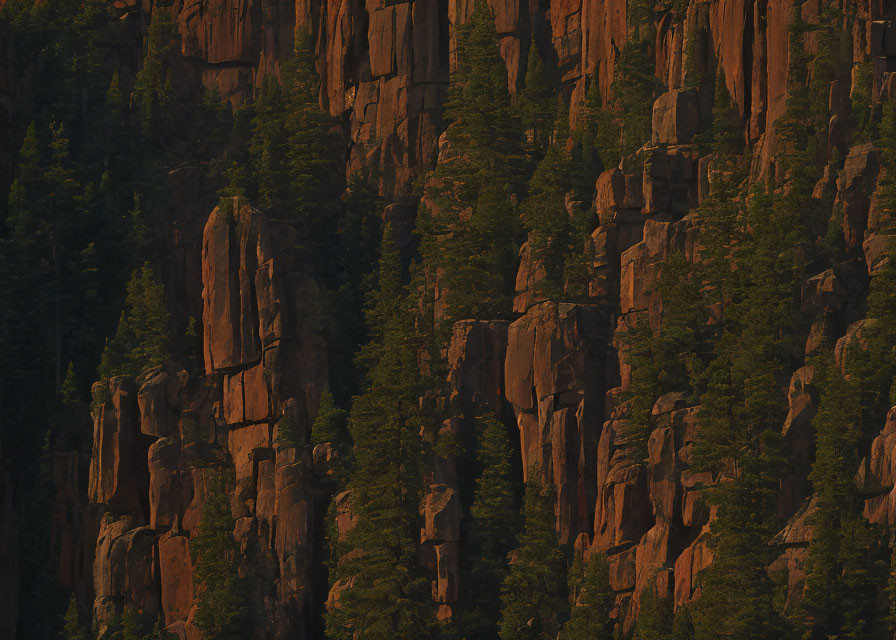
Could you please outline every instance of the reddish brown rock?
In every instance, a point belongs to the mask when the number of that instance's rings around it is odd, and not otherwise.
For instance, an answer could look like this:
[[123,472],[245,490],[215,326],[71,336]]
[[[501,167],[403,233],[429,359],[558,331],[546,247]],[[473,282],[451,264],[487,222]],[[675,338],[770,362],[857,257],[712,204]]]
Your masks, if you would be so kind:
[[132,378],[115,377],[95,384],[92,391],[96,406],[93,412],[94,432],[88,492],[90,502],[101,503],[125,512],[140,513],[140,496],[146,485],[145,443],[139,437],[136,387]]
[[424,499],[423,506],[424,526],[421,542],[433,541],[440,542],[459,541],[462,510],[460,502],[453,488],[439,484],[430,487]]
[[864,235],[867,228],[871,195],[874,189],[874,183],[879,167],[878,155],[870,143],[851,148],[837,182],[837,195],[834,209],[840,211],[842,229],[847,248],[852,249],[860,246],[865,239]]
[[172,625],[179,621],[186,621],[193,603],[192,564],[189,548],[189,539],[185,536],[165,534],[158,540],[158,554],[159,572],[161,587],[161,605],[166,625]]
[[689,143],[698,131],[700,115],[699,111],[697,91],[693,89],[679,89],[662,94],[654,103],[652,120],[653,134],[652,143],[657,144],[665,144],[672,145]]
[[508,323],[503,321],[486,321],[465,320],[455,323],[448,349],[448,359],[449,371],[447,379],[450,390],[449,399],[454,410],[459,411],[468,410],[475,407],[478,412],[487,409],[500,413],[504,394],[505,377],[504,372],[505,359],[508,337]]
[[674,598],[675,606],[679,607],[690,602],[697,585],[696,579],[699,573],[710,565],[712,561],[712,554],[707,542],[707,536],[701,535],[689,546],[684,549],[675,561],[674,566],[675,583],[674,588]]
[[151,445],[148,454],[149,480],[149,526],[157,530],[164,530],[177,524],[183,507],[182,502],[183,492],[181,487],[180,458],[180,448],[172,438],[162,438]]
[[447,542],[435,546],[438,570],[436,591],[434,601],[440,603],[450,603],[458,601],[459,573],[459,542]]
[[236,472],[237,479],[254,477],[254,468],[261,450],[269,450],[271,446],[270,424],[262,423],[232,428],[228,434],[228,445]]
[[526,313],[530,307],[546,300],[545,296],[538,293],[539,283],[543,281],[546,276],[543,262],[533,256],[529,242],[525,242],[520,249],[519,256],[520,261],[515,283],[515,296],[513,302],[513,312],[518,313]]
[[203,335],[206,373],[259,361],[261,355],[257,328],[252,312],[252,288],[248,278],[254,279],[258,259],[266,254],[261,248],[266,241],[265,234],[258,231],[265,226],[263,217],[238,199],[228,202],[229,212],[217,206],[210,216],[203,234]]
[[545,303],[535,307],[509,327],[505,369],[507,398],[513,404],[520,430],[521,446],[526,474],[535,468],[554,486],[557,499],[556,506],[561,539],[570,541],[587,528],[595,496],[593,492],[595,472],[593,458],[584,454],[596,446],[598,434],[592,425],[601,420],[604,382],[605,343],[600,343],[600,337],[606,334],[608,321],[594,308],[567,304]]

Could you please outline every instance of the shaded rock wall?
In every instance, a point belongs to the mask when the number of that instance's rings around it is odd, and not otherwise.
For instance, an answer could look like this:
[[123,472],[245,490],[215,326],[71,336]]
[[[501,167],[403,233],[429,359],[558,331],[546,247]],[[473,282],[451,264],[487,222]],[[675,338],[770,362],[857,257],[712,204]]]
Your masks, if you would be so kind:
[[[309,612],[314,522],[311,449],[307,436],[327,374],[325,344],[319,332],[316,286],[290,273],[291,228],[267,218],[236,200],[224,210],[216,208],[208,218],[202,241],[203,322],[205,374],[191,374],[171,363],[149,370],[136,379],[119,376],[94,385],[94,446],[90,472],[89,500],[102,508],[93,564],[94,623],[101,635],[125,606],[131,606],[151,622],[159,616],[167,628],[182,638],[198,638],[190,540],[201,523],[202,505],[215,477],[231,477],[229,492],[235,538],[241,551],[239,572],[250,584],[254,637],[303,637]],[[290,441],[278,441],[279,429],[289,420]]]

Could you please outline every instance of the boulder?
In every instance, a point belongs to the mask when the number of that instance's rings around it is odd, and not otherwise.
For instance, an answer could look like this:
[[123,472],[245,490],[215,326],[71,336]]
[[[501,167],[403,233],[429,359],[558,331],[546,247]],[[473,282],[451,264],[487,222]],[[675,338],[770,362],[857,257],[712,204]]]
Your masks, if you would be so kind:
[[660,96],[653,105],[652,125],[653,131],[652,143],[660,145],[664,144],[671,145],[684,144],[689,143],[699,130],[699,106],[697,89],[676,89]]

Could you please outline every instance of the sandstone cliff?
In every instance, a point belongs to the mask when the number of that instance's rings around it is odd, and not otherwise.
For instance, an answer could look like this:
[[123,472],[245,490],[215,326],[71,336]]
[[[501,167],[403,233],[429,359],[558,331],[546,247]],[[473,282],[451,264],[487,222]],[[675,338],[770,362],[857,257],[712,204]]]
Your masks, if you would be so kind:
[[[696,576],[713,561],[706,539],[713,518],[700,490],[717,479],[690,469],[699,409],[680,394],[665,394],[654,404],[646,458],[625,438],[626,406],[618,400],[630,386],[630,370],[617,338],[639,316],[655,328],[663,323],[663,302],[657,288],[662,261],[675,252],[699,260],[693,211],[709,192],[715,169],[696,143],[710,118],[705,94],[685,84],[685,68],[722,69],[753,153],[751,179],[761,183],[776,171],[778,139],[774,123],[783,115],[788,89],[789,17],[796,7],[809,20],[818,13],[820,1],[690,0],[683,20],[674,20],[671,8],[654,23],[655,73],[667,89],[653,105],[651,138],[645,142],[643,168],[611,167],[597,179],[587,300],[575,304],[544,301],[534,289],[543,274],[523,247],[512,320],[463,320],[454,325],[447,353],[446,397],[426,398],[442,409],[446,420],[423,440],[433,443],[442,430],[460,434],[471,407],[490,407],[518,431],[517,465],[524,474],[535,465],[556,498],[556,525],[562,541],[588,554],[607,553],[619,620],[631,631],[646,588],[682,607],[696,597]],[[341,583],[325,594],[318,575],[326,451],[312,448],[308,436],[328,374],[316,283],[291,273],[290,225],[268,218],[236,199],[205,217],[208,194],[190,168],[169,175],[179,224],[162,270],[181,325],[191,313],[202,317],[204,375],[192,376],[172,362],[136,377],[114,377],[93,386],[93,444],[87,500],[79,493],[75,460],[59,454],[54,460],[54,542],[62,584],[93,600],[93,623],[101,635],[127,605],[187,640],[197,640],[190,540],[198,524],[209,473],[229,468],[235,477],[230,500],[243,575],[251,582],[256,638],[313,637],[322,605],[337,602]],[[471,13],[471,2],[424,0],[410,2],[195,0],[160,3],[117,0],[125,63],[134,63],[144,28],[154,12],[171,11],[182,40],[179,92],[195,95],[212,86],[237,105],[290,53],[297,27],[313,34],[321,82],[320,105],[342,124],[350,174],[375,166],[378,188],[407,225],[415,212],[411,183],[435,163],[443,130],[442,108],[455,55],[454,30]],[[826,338],[837,338],[839,364],[862,339],[858,299],[892,240],[873,194],[882,169],[879,154],[870,144],[854,144],[844,133],[855,78],[843,77],[830,86],[831,115],[823,153],[845,156],[842,170],[819,181],[815,198],[832,198],[850,258],[802,283],[801,305],[819,318],[807,332],[803,359]],[[625,0],[555,0],[549,3],[491,2],[511,91],[521,82],[529,47],[536,47],[564,93],[571,97],[571,123],[591,81],[608,97],[619,52],[628,37]],[[770,569],[787,585],[787,602],[800,600],[812,502],[808,475],[814,448],[811,420],[818,405],[811,364],[794,370],[786,393],[790,412],[781,428],[789,473],[780,490],[779,517],[787,524],[776,540],[784,551]],[[452,617],[466,596],[458,590],[464,512],[457,460],[435,454],[423,488],[420,556],[432,579],[433,606],[441,620]],[[882,0],[860,0],[849,38],[854,66],[871,61],[874,101],[896,93],[896,25],[893,8]],[[894,408],[856,473],[869,522],[896,523],[896,412]],[[15,577],[14,520],[0,522],[0,583]],[[0,132],[18,90],[0,60]],[[336,530],[340,537],[353,525],[347,496],[336,496]],[[15,594],[0,602],[0,634],[14,627]],[[299,446],[278,445],[278,424],[298,424]]]

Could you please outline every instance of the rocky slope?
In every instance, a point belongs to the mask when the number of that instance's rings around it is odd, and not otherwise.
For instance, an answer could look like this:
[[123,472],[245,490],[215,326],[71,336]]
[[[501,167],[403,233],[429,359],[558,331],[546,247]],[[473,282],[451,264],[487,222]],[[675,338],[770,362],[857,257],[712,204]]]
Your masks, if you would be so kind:
[[[93,446],[86,500],[78,487],[76,458],[54,455],[53,547],[62,584],[92,603],[93,622],[101,634],[127,604],[186,640],[197,639],[190,547],[207,489],[207,473],[230,468],[236,484],[230,500],[241,557],[240,572],[252,582],[255,638],[317,637],[320,608],[338,602],[338,583],[329,594],[320,579],[320,536],[330,449],[306,443],[328,373],[316,284],[291,273],[287,249],[292,231],[236,200],[231,214],[217,207],[206,220],[195,180],[187,168],[169,176],[181,227],[163,270],[174,308],[194,310],[202,319],[204,375],[192,376],[172,365],[98,382],[93,389]],[[448,396],[433,400],[449,415],[440,429],[459,431],[470,406],[490,406],[519,429],[519,469],[537,466],[556,495],[556,524],[562,541],[588,554],[607,553],[620,621],[630,630],[647,587],[683,606],[695,598],[695,576],[713,561],[705,539],[712,516],[700,492],[710,478],[690,470],[697,410],[679,394],[666,394],[652,408],[658,426],[650,435],[646,460],[638,457],[624,436],[626,415],[618,400],[631,379],[613,336],[635,317],[646,316],[654,328],[662,323],[663,303],[656,289],[660,262],[677,250],[694,260],[696,228],[691,211],[708,195],[713,167],[694,142],[709,120],[706,95],[684,84],[685,67],[722,68],[753,151],[752,179],[760,182],[776,169],[776,124],[787,100],[788,26],[793,0],[690,0],[683,22],[662,15],[655,28],[655,72],[668,90],[656,101],[643,171],[608,170],[597,179],[588,304],[541,301],[532,286],[541,276],[523,248],[512,321],[463,320],[454,326],[448,351]],[[435,160],[444,126],[441,109],[454,59],[454,29],[471,13],[471,1],[425,0],[410,2],[195,0],[160,3],[119,0],[122,64],[134,64],[144,28],[153,12],[172,11],[183,42],[177,89],[185,95],[213,87],[236,104],[250,93],[292,48],[294,29],[307,29],[315,39],[321,77],[320,104],[344,125],[348,173],[376,167],[375,176],[395,218],[409,222],[417,211],[410,185]],[[826,150],[845,156],[843,170],[818,182],[815,197],[833,197],[845,240],[855,257],[808,279],[801,288],[806,312],[826,311],[806,337],[805,355],[826,335],[836,337],[840,361],[862,337],[857,301],[889,240],[873,196],[881,168],[876,149],[852,143],[845,134],[853,79],[844,76],[832,84]],[[549,3],[491,2],[510,86],[516,88],[533,45],[572,103],[572,123],[590,78],[608,95],[619,50],[627,38],[626,0],[555,0]],[[800,598],[812,505],[808,475],[814,448],[811,420],[818,402],[811,365],[794,370],[787,393],[790,411],[781,429],[790,472],[781,487],[779,514],[788,524],[776,538],[785,551],[770,569],[788,586],[787,601]],[[423,494],[420,552],[433,580],[433,604],[440,618],[450,618],[465,596],[458,590],[463,513],[456,460],[436,457]],[[850,40],[854,63],[872,62],[874,99],[896,94],[896,24],[893,7],[883,0],[861,0]],[[856,473],[868,520],[892,525],[896,519],[896,414],[894,408]],[[0,520],[0,582],[12,585],[16,570],[12,518]],[[16,591],[4,588],[0,603],[0,635],[13,637]],[[0,71],[0,128],[22,88]],[[297,425],[304,446],[278,444],[278,428],[287,420]],[[336,496],[336,529],[342,536],[353,524],[343,496]],[[807,20],[818,14],[820,0],[798,6]],[[697,46],[687,47],[687,36],[696,32]],[[0,511],[11,501],[0,491]]]

